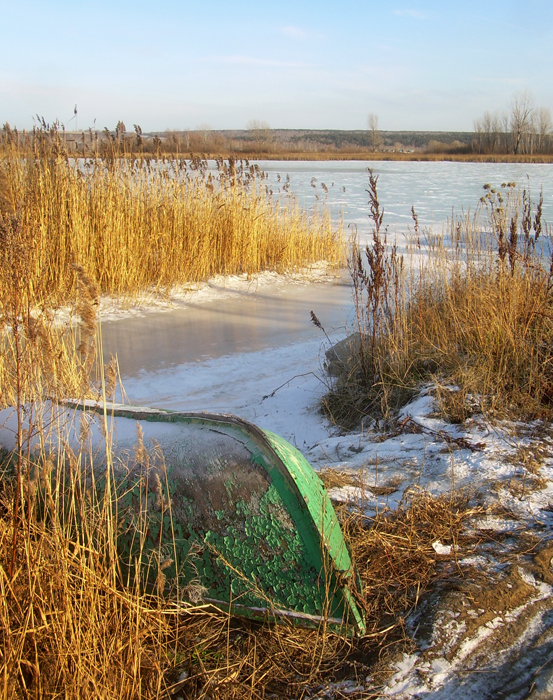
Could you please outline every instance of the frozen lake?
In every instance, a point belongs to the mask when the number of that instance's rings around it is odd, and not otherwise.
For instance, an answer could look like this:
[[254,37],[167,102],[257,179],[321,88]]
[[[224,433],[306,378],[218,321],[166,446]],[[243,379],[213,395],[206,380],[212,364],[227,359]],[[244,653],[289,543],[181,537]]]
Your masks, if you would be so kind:
[[[361,237],[368,233],[367,168],[371,167],[378,180],[379,199],[385,210],[385,220],[391,231],[404,231],[412,224],[411,207],[414,206],[421,225],[432,225],[440,231],[443,222],[452,215],[452,209],[457,214],[474,210],[483,193],[483,185],[489,183],[498,189],[503,182],[515,182],[522,188],[530,188],[533,200],[537,201],[542,186],[544,195],[544,218],[553,224],[553,164],[516,164],[441,162],[366,162],[356,161],[296,162],[258,161],[260,169],[267,173],[270,186],[276,194],[285,183],[287,174],[290,179],[290,190],[307,206],[312,206],[318,196],[321,201],[328,200],[335,217],[343,216],[346,225],[357,225]],[[322,187],[323,182],[328,189],[328,196]]]
[[[117,353],[126,391],[132,403],[186,410],[208,410],[234,413],[275,431],[301,446],[313,444],[329,434],[315,408],[323,390],[322,347],[326,337],[309,321],[313,309],[333,339],[343,338],[352,319],[351,296],[346,274],[326,284],[290,283],[280,280],[250,286],[229,296],[219,283],[212,283],[207,297],[191,298],[178,309],[103,322],[102,330],[105,353]],[[326,199],[335,217],[343,217],[345,227],[356,227],[362,240],[367,240],[370,233],[367,200],[367,165],[371,165],[378,176],[379,198],[385,210],[385,223],[401,242],[411,223],[411,206],[415,206],[421,226],[431,226],[441,232],[442,223],[453,213],[473,211],[483,192],[482,185],[513,181],[530,188],[535,201],[543,187],[545,221],[553,221],[553,166],[548,164],[487,164],[435,162],[266,162],[258,162],[267,175],[267,183],[276,195],[289,178],[289,189],[307,209]],[[272,396],[264,399],[282,384],[286,385]]]
[[125,318],[104,323],[102,327],[103,342],[106,352],[117,353],[120,365],[127,377],[140,375],[145,369],[150,372],[238,353],[249,353],[316,338],[323,339],[323,334],[310,322],[310,310],[314,311],[326,330],[331,334],[344,333],[347,321],[350,317],[351,297],[348,274],[343,271],[330,281],[312,283],[270,282],[221,298],[226,289],[216,283],[209,283],[210,299],[199,302],[193,293],[183,307],[169,311]]

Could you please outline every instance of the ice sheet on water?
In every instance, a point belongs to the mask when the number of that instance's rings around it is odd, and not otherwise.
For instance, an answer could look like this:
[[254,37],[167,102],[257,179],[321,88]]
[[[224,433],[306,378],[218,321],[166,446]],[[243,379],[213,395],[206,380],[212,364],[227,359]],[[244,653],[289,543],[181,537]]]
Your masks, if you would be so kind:
[[[290,175],[290,190],[298,195],[300,203],[312,206],[317,205],[317,199],[330,202],[335,217],[344,216],[345,223],[358,226],[359,232],[365,240],[370,230],[368,220],[367,167],[371,167],[378,178],[378,190],[380,202],[385,212],[384,224],[395,230],[406,231],[412,225],[411,206],[415,207],[421,227],[434,226],[434,230],[439,233],[443,222],[450,218],[453,210],[458,214],[474,211],[483,192],[482,187],[486,182],[498,187],[504,182],[514,181],[524,188],[530,187],[535,202],[542,187],[544,192],[544,220],[553,223],[553,170],[549,164],[507,163],[423,162],[350,161],[294,162],[259,161],[260,168],[268,173],[268,181],[274,192],[278,192],[277,174]],[[321,182],[328,186],[328,196],[321,187]]]

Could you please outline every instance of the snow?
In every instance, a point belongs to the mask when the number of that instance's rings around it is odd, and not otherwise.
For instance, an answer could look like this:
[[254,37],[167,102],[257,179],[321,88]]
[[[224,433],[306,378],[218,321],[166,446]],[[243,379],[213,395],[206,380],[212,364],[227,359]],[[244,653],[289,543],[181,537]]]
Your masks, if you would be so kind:
[[[99,314],[103,323],[127,318],[140,317],[182,309],[188,309],[215,301],[219,302],[226,299],[239,299],[244,295],[260,294],[270,290],[281,290],[286,287],[303,286],[307,283],[326,282],[336,277],[336,272],[323,261],[284,275],[269,271],[249,275],[245,274],[235,275],[216,275],[207,281],[182,285],[176,285],[169,289],[153,289],[131,296],[121,295],[117,296],[103,295],[99,301]],[[72,319],[73,309],[68,306],[56,311],[56,321],[61,324],[66,323]]]
[[440,555],[450,555],[454,548],[453,545],[445,545],[439,540],[437,540],[431,544],[435,552]]

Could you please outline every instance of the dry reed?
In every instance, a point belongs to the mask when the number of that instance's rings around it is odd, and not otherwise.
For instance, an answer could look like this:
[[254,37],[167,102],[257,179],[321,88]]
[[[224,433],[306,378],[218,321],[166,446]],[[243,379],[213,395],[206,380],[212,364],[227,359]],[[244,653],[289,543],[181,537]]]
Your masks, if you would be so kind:
[[550,419],[553,400],[553,305],[550,237],[541,219],[542,198],[534,208],[528,191],[521,192],[513,183],[504,183],[497,191],[487,184],[477,213],[452,221],[440,237],[420,230],[414,211],[414,229],[407,258],[399,256],[394,246],[387,246],[376,188],[376,179],[369,170],[371,215],[374,230],[373,241],[364,251],[354,244],[350,262],[356,305],[360,347],[324,399],[324,409],[340,425],[351,428],[362,421],[390,417],[415,394],[422,382],[433,382],[444,414],[453,421],[461,421],[478,411],[497,416]]
[[[0,697],[4,699],[53,697],[166,698],[178,694],[190,698],[291,698],[314,693],[341,679],[374,677],[382,656],[409,647],[403,619],[444,572],[444,564],[437,563],[432,541],[455,542],[473,512],[462,499],[435,498],[422,494],[405,501],[397,513],[370,519],[343,511],[341,516],[349,545],[366,589],[356,597],[367,613],[370,631],[364,639],[346,639],[322,629],[306,631],[287,624],[272,625],[249,622],[181,602],[179,598],[144,592],[140,577],[123,583],[115,542],[119,527],[117,513],[100,493],[80,490],[79,471],[88,457],[83,453],[34,454],[32,471],[24,467],[25,478],[20,484],[23,516],[15,523],[11,515],[17,481],[4,472],[0,492]],[[59,489],[67,459],[71,464],[72,482]],[[17,529],[15,565],[10,573],[14,525]],[[145,522],[137,530],[148,529]]]
[[28,270],[36,305],[62,304],[73,299],[77,284],[73,263],[78,263],[86,275],[98,285],[101,293],[132,294],[151,288],[166,288],[206,279],[217,274],[252,274],[263,270],[290,271],[324,260],[333,265],[342,264],[344,253],[341,228],[331,223],[328,211],[320,210],[308,215],[290,195],[279,199],[272,195],[259,168],[244,162],[217,160],[217,169],[210,169],[204,160],[127,160],[114,157],[74,160],[69,157],[62,138],[55,130],[37,131],[27,151],[15,140],[4,147],[3,170],[3,201],[17,210],[21,227],[26,231]]

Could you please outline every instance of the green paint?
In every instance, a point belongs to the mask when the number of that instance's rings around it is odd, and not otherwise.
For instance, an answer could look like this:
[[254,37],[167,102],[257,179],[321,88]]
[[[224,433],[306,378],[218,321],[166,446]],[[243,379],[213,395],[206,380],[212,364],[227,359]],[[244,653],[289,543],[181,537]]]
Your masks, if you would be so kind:
[[251,616],[293,614],[299,623],[317,624],[318,618],[332,618],[334,628],[342,623],[362,634],[364,623],[348,587],[357,579],[332,505],[320,480],[301,453],[280,437],[233,417],[196,414],[134,412],[118,408],[113,415],[142,421],[178,424],[183,439],[162,446],[166,465],[150,465],[148,470],[137,465],[115,477],[113,487],[122,524],[118,545],[124,572],[132,575],[138,561],[152,585],[159,581],[159,567],[163,561],[164,585],[177,587],[186,594],[189,584],[200,581],[206,590],[203,598],[236,613]]

